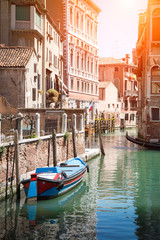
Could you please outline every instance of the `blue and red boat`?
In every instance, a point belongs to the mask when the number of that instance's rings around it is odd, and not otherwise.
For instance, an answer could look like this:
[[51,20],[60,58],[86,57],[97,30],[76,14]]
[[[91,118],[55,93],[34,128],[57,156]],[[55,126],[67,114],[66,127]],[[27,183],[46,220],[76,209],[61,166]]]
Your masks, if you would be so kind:
[[21,181],[24,187],[25,192],[27,199],[34,198],[38,200],[43,199],[48,199],[57,197],[67,192],[73,188],[82,181],[83,176],[87,169],[87,171],[89,171],[88,166],[82,159],[78,158],[75,158],[70,160],[60,164],[60,165],[55,167],[51,167],[37,168],[35,173],[31,174],[31,178],[24,180]]

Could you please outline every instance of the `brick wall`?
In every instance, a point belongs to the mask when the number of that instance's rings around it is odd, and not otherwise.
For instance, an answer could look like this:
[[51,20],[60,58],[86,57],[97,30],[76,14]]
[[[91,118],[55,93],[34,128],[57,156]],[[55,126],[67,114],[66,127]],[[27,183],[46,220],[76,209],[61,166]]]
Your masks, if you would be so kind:
[[[27,140],[20,142],[19,149],[19,164],[20,168],[19,170],[21,178],[25,178],[29,176],[29,172],[33,171],[38,167],[43,167],[47,166],[48,158],[48,145],[49,139],[50,141],[50,166],[52,165],[53,161],[52,141],[50,139],[51,138],[50,134],[49,136],[42,137],[38,139],[33,139]],[[7,171],[8,173],[8,181],[10,186],[11,175],[12,176],[13,167],[14,145],[8,145],[10,146],[6,146],[6,151],[5,155],[0,158],[0,200],[3,194],[4,195],[6,183],[6,177]],[[66,144],[64,147],[64,136],[63,134],[59,134],[58,136],[57,134],[57,162],[67,161],[67,157],[66,155],[67,149]],[[84,153],[85,149],[84,132],[80,132],[76,134],[76,138],[77,154],[79,155]],[[73,158],[73,150],[72,135],[70,135],[69,144],[69,154],[68,159]],[[14,166],[14,182],[13,182],[15,185],[15,163]],[[8,161],[8,166],[7,165],[7,159]]]

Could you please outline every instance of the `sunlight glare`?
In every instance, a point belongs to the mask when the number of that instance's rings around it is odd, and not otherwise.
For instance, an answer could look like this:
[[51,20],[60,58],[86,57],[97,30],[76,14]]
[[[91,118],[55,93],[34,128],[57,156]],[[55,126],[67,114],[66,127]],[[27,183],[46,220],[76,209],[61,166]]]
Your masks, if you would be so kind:
[[127,8],[131,8],[132,7],[134,2],[136,1],[134,0],[123,0],[123,5]]

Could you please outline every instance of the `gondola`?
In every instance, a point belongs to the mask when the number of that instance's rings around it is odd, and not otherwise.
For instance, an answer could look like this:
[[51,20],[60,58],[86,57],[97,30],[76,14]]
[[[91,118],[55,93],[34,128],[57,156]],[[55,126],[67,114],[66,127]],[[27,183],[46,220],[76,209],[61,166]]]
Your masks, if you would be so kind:
[[160,150],[160,143],[155,143],[147,141],[142,140],[137,138],[133,138],[128,135],[128,132],[126,132],[126,139],[131,142],[141,146],[149,149]]

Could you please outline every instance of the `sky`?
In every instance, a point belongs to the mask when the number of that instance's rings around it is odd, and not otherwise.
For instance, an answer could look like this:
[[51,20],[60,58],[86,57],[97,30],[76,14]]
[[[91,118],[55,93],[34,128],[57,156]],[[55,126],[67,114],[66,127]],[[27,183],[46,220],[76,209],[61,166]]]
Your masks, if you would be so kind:
[[125,57],[125,54],[132,54],[132,48],[136,48],[136,43],[138,36],[138,26],[139,12],[146,9],[148,0],[93,0],[102,10],[99,16],[98,36],[98,40],[99,56],[102,57],[111,57],[120,58]]

